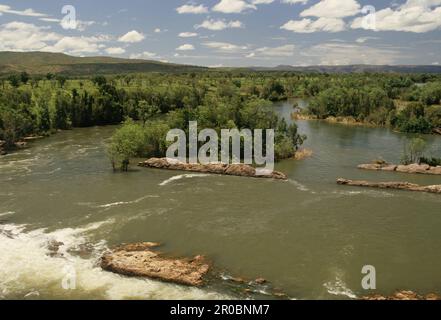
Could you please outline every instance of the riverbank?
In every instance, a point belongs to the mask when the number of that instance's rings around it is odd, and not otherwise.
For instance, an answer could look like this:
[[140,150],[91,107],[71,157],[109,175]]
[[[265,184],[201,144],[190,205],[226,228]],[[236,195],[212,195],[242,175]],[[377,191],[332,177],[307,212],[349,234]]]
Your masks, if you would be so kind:
[[14,144],[13,148],[12,148],[7,149],[6,146],[5,148],[6,142],[2,140],[0,140],[0,156],[5,155],[12,151],[12,152],[26,148],[30,142],[35,141],[41,139],[42,139],[46,136],[29,136],[23,138],[16,142]]
[[[299,112],[293,112],[291,115],[292,120],[317,121],[321,121],[326,122],[332,124],[338,124],[350,126],[360,126],[372,128],[381,127],[387,127],[384,126],[364,121],[360,121],[352,117],[336,117],[332,116],[322,119],[319,118],[315,115]],[[431,134],[437,135],[441,135],[441,128],[434,128]]]
[[314,115],[304,113],[292,112],[291,116],[293,120],[306,120],[310,121],[313,120],[318,121],[322,121],[333,124],[341,124],[351,126],[358,126],[373,127],[377,127],[379,126],[371,123],[359,121],[352,117],[333,117],[333,116],[322,119],[321,119]]

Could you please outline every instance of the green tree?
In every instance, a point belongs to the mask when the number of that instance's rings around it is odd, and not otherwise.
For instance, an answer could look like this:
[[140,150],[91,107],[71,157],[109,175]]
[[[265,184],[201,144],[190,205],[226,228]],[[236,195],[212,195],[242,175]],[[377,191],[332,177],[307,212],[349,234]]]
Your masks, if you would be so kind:
[[133,122],[134,121],[130,119],[125,121],[122,127],[116,131],[112,138],[107,150],[109,156],[114,170],[119,166],[122,171],[127,171],[130,163],[130,158],[134,157],[140,153],[145,145],[145,137],[143,127]]
[[15,75],[10,75],[8,78],[8,80],[11,86],[16,87],[14,88],[18,88],[20,85],[20,79],[17,75],[13,74]]
[[27,84],[30,79],[30,77],[28,73],[26,72],[22,72],[20,75],[20,79],[23,84]]
[[150,104],[146,101],[145,100],[141,100],[138,104],[138,118],[142,121],[143,125],[147,122],[147,120],[160,113],[159,107]]
[[411,139],[407,144],[405,144],[401,162],[404,164],[419,163],[420,160],[423,156],[425,149],[426,151],[427,145],[426,141],[419,137]]

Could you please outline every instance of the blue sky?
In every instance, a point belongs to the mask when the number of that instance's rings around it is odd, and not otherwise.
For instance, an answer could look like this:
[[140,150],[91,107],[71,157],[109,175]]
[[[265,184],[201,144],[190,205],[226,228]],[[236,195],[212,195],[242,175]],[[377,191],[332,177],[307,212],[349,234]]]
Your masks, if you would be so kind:
[[[67,3],[53,0],[39,1],[0,1],[0,50],[61,52],[78,56],[91,56],[102,55],[127,58],[138,58],[210,66],[256,66],[338,64],[441,64],[441,0],[219,0],[199,1],[115,0],[99,1],[73,0]],[[63,14],[62,9],[65,4],[72,5]]]

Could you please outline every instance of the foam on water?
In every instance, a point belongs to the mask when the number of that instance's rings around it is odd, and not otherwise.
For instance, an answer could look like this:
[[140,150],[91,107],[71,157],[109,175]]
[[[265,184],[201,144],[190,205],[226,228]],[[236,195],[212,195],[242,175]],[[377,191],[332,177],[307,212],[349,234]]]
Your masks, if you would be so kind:
[[6,212],[0,213],[0,217],[11,215],[16,213],[13,211],[8,211]]
[[164,186],[169,184],[175,181],[182,180],[182,179],[197,178],[207,177],[211,175],[208,174],[184,174],[180,175],[174,176],[160,183],[159,186]]
[[310,191],[306,186],[295,180],[291,179],[288,179],[289,183],[293,184],[299,191],[303,191],[306,192]]
[[339,296],[343,296],[347,297],[351,299],[356,299],[357,297],[353,291],[347,287],[347,286],[343,279],[341,272],[337,272],[337,274],[334,279],[335,280],[324,283],[323,285],[327,290],[328,294]]
[[148,198],[159,198],[159,196],[155,195],[149,195],[130,201],[122,201],[104,204],[102,205],[94,206],[94,208],[104,208],[106,209],[118,206],[125,205],[133,204],[138,203]]
[[332,193],[337,195],[348,196],[353,196],[364,195],[376,198],[394,197],[394,194],[385,191],[371,190],[360,190],[356,191],[333,191]]
[[[15,298],[70,298],[74,297],[116,299],[205,299],[228,298],[214,292],[208,292],[201,289],[185,287],[144,279],[123,277],[119,275],[104,271],[99,266],[99,258],[107,248],[105,241],[90,243],[89,237],[90,233],[107,225],[114,223],[114,220],[110,219],[105,221],[94,223],[78,228],[67,228],[49,232],[44,229],[27,231],[27,226],[10,224],[0,225],[0,299]],[[66,267],[75,271],[76,279],[75,290],[66,290],[62,289],[62,283],[66,276]],[[90,257],[83,258],[71,252],[85,244],[89,245],[91,252]],[[56,241],[60,247],[57,254],[52,256],[49,246]]]

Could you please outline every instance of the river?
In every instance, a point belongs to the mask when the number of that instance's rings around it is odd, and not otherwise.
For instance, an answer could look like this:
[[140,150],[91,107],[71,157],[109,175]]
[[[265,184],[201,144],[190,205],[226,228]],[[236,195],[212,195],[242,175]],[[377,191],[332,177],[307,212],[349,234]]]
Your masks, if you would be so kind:
[[[224,274],[252,279],[263,277],[294,299],[343,299],[359,297],[370,293],[361,288],[362,266],[373,265],[377,272],[377,293],[391,294],[395,289],[410,289],[423,293],[432,292],[441,293],[441,196],[433,194],[354,188],[336,185],[336,178],[376,180],[401,180],[425,184],[441,184],[441,177],[356,170],[356,166],[380,157],[398,163],[406,136],[387,129],[345,126],[316,121],[298,121],[300,131],[308,136],[306,147],[313,150],[313,156],[303,161],[287,160],[277,164],[277,169],[287,174],[289,178],[287,182],[214,175],[187,175],[177,172],[134,168],[128,173],[113,173],[105,153],[105,144],[115,127],[78,129],[63,132],[33,143],[30,148],[0,158],[0,298],[37,299],[212,299],[237,297],[235,291],[221,286],[211,285],[205,288],[192,288],[143,279],[129,278],[102,271],[98,264],[99,257],[106,248],[122,243],[152,241],[164,243],[163,251],[181,255],[205,254]],[[426,136],[434,155],[441,156],[441,136]],[[276,103],[277,110],[289,121],[293,101]],[[75,290],[66,290],[62,288],[63,280],[73,269],[76,277]],[[50,255],[47,243],[62,242],[59,255]]]

